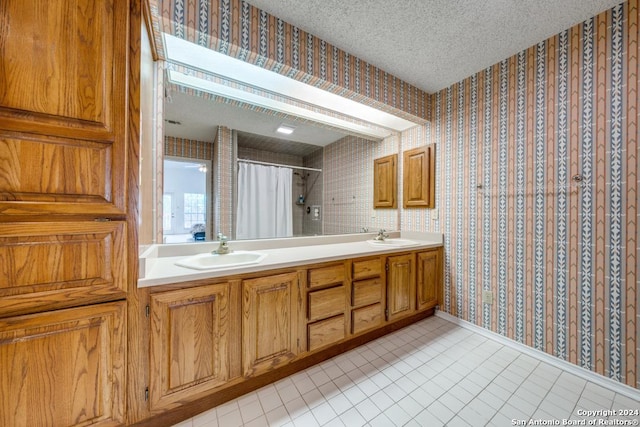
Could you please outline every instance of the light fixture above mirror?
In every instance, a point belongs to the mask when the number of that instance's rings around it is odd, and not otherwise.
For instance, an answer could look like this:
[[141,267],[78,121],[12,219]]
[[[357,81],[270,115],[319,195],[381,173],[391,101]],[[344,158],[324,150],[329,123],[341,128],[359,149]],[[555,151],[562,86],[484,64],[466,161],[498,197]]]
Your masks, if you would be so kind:
[[417,125],[416,123],[302,82],[293,79],[165,33],[164,40],[167,62],[180,66],[166,69],[169,83],[185,86],[194,89],[324,124],[369,138],[380,140],[396,132],[401,132]]
[[295,127],[282,123],[276,130],[276,132],[287,135],[291,135],[295,130]]

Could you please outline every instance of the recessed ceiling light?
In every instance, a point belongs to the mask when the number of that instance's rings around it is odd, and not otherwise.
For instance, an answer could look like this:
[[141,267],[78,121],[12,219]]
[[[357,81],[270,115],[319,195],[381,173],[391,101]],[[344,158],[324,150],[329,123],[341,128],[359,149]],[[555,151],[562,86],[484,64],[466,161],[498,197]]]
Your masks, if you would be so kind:
[[282,124],[277,128],[276,132],[284,134],[289,135],[293,133],[295,129],[295,127],[288,125]]

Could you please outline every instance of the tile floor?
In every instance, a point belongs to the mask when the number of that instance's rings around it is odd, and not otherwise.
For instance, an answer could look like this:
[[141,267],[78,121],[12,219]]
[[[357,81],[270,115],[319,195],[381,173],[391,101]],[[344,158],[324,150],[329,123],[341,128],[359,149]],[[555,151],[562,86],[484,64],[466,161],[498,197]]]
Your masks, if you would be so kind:
[[449,322],[439,317],[431,317],[267,386],[178,424],[173,427],[336,426],[511,426],[522,420],[524,426],[530,419],[557,421],[563,426],[563,420],[585,420],[607,425],[598,420],[627,420],[628,425],[637,425],[638,416],[586,417],[580,410],[615,409],[640,409],[640,402],[621,395]]

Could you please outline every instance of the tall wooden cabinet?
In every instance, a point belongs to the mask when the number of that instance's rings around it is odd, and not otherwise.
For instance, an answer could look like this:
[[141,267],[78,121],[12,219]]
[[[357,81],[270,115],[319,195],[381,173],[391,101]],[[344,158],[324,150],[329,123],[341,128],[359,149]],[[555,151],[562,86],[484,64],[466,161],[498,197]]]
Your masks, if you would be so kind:
[[126,331],[125,302],[116,302],[0,319],[0,426],[42,426],[111,425],[124,422],[125,413]]
[[136,102],[130,76],[138,74],[129,44],[140,36],[131,36],[132,11],[139,10],[139,0],[1,0],[0,5],[0,203],[0,406],[0,425],[22,426],[39,425],[110,425],[126,423],[126,298],[131,281],[128,260],[131,248],[137,245],[131,207],[136,205],[136,194],[127,165],[138,141],[131,134],[138,122],[130,106]]

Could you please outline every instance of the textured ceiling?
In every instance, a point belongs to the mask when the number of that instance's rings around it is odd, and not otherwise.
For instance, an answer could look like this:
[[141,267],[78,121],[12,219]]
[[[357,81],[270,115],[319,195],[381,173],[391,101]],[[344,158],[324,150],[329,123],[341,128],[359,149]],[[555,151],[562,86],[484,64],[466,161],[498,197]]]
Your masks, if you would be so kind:
[[428,92],[436,92],[620,3],[620,0],[350,0],[247,0],[253,5],[334,45]]

